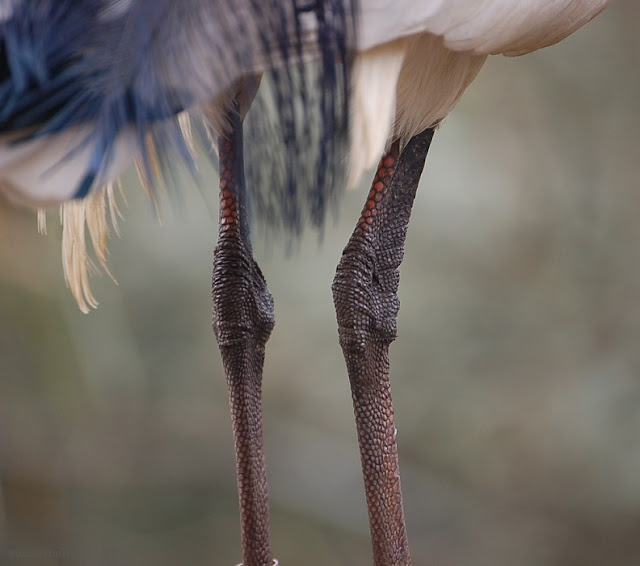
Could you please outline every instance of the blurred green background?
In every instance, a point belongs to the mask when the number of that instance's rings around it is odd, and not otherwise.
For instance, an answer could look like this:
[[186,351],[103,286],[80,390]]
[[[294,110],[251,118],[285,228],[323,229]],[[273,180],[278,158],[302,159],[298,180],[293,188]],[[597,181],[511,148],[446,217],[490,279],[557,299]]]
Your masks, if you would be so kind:
[[[402,275],[399,338],[392,348],[392,373],[409,533],[415,564],[470,566],[640,565],[640,33],[640,4],[634,0],[618,0],[597,20],[559,45],[520,59],[492,58],[435,138],[416,203]],[[35,216],[0,205],[0,549],[0,563],[50,564],[231,565],[241,561],[231,428],[221,364],[211,329],[210,274],[217,219],[216,181],[213,177],[199,190],[185,187],[183,204],[177,212],[164,202],[162,227],[132,175],[125,178],[127,201],[121,237],[111,240],[110,266],[120,286],[105,277],[93,279],[101,307],[87,316],[80,314],[64,285],[60,259],[60,230],[52,213],[48,237],[37,236]],[[276,243],[259,236],[256,252],[275,299],[277,324],[268,348],[264,379],[265,430],[272,513],[273,547],[282,565],[370,565],[370,544],[348,384],[337,339],[330,287],[336,264],[364,201],[365,188],[345,196],[339,221],[328,228],[322,246],[312,234],[289,259]]]

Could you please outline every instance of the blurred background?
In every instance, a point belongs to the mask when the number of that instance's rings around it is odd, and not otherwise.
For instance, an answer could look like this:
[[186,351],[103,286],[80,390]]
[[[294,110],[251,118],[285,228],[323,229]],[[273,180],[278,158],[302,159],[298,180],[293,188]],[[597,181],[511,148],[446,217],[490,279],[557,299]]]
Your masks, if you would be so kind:
[[[470,566],[640,565],[640,40],[640,3],[618,0],[599,18],[560,45],[520,59],[492,58],[434,140],[415,206],[402,273],[399,336],[390,352],[408,528],[415,564]],[[110,266],[120,285],[103,276],[92,283],[101,308],[82,316],[64,285],[60,257],[60,230],[52,213],[48,237],[36,235],[36,216],[0,206],[0,550],[0,563],[48,564],[233,565],[241,560],[231,427],[220,359],[211,329],[210,273],[217,218],[216,180],[204,184],[201,192],[185,180],[184,201],[176,212],[164,202],[162,227],[131,174],[125,178],[127,201],[120,236],[111,241]],[[274,551],[282,564],[369,566],[371,551],[348,383],[338,342],[330,286],[337,262],[367,194],[365,188],[345,196],[339,220],[329,226],[321,245],[312,233],[289,258],[274,241],[259,235],[256,252],[275,299],[277,324],[268,346],[264,376],[265,434],[270,486]]]

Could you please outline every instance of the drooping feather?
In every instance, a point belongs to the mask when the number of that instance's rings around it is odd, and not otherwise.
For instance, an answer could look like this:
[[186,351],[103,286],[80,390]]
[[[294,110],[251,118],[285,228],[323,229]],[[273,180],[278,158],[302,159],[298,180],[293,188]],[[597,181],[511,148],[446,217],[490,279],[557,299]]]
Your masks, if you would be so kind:
[[[326,172],[335,170],[337,157],[331,143],[347,136],[346,80],[349,44],[353,44],[354,6],[350,0],[319,0],[313,3],[269,0],[0,0],[0,183],[14,198],[36,205],[82,197],[121,173],[119,154],[138,156],[151,182],[156,174],[148,151],[150,139],[164,169],[172,155],[190,162],[193,147],[184,138],[176,116],[183,111],[195,111],[230,92],[239,79],[269,71],[273,109],[280,118],[254,130],[262,135],[250,137],[267,168],[273,161],[269,148],[279,151],[283,145],[298,167],[287,167],[283,179],[293,215],[306,215],[305,207],[317,208],[316,203],[332,192]],[[55,147],[48,152],[41,143],[55,138]],[[319,116],[313,129],[306,127],[310,115]],[[318,60],[316,66],[303,66],[303,60]],[[259,178],[265,178],[258,164],[253,164]],[[298,218],[281,218],[281,222],[299,222]],[[23,158],[24,152],[34,156],[33,162]],[[318,154],[312,160],[309,155],[312,146]],[[310,216],[321,222],[315,209]],[[56,141],[63,134],[65,145]]]

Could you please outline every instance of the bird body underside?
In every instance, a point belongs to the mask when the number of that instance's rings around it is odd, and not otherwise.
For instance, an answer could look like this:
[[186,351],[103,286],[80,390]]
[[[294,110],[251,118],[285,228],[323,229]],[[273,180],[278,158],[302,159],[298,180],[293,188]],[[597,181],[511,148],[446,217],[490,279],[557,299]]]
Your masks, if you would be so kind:
[[520,55],[558,42],[597,15],[611,0],[359,0],[326,0],[322,3],[243,0],[0,0],[0,195],[25,206],[43,207],[83,197],[114,181],[134,159],[146,187],[161,176],[172,156],[189,163],[193,156],[190,120],[203,124],[211,139],[227,127],[223,119],[232,98],[239,100],[242,115],[250,108],[262,74],[269,75],[270,100],[253,113],[255,126],[246,137],[250,182],[264,192],[256,199],[267,216],[298,232],[306,219],[320,226],[328,203],[342,184],[334,173],[344,161],[344,140],[350,136],[349,185],[354,186],[365,170],[374,166],[390,140],[400,139],[401,145],[447,116],[476,75],[489,54]]
[[[446,116],[475,76],[487,54],[520,55],[557,42],[583,25],[605,7],[609,0],[361,0],[356,34],[348,40],[357,47],[353,109],[356,115],[352,145],[369,149],[365,158],[355,155],[355,178],[363,167],[371,167],[376,162],[391,131],[407,139]],[[227,2],[188,1],[176,4],[146,1],[85,0],[82,4],[102,12],[102,26],[131,12],[133,17],[167,10],[166,17],[174,17],[177,23],[159,28],[171,33],[183,46],[173,54],[164,48],[169,40],[149,50],[153,63],[146,79],[151,87],[166,90],[162,98],[173,96],[177,90],[183,91],[176,109],[189,108],[195,112],[206,103],[224,104],[225,94],[237,78],[283,64],[285,55],[277,49],[267,50],[277,37],[251,42],[252,37],[259,37],[262,17],[250,0]],[[96,168],[96,155],[85,147],[92,145],[91,127],[99,128],[110,117],[99,114],[75,121],[66,116],[61,128],[54,128],[47,134],[53,141],[45,143],[40,138],[14,147],[10,142],[16,131],[45,127],[63,112],[70,113],[62,101],[51,115],[31,110],[35,122],[12,120],[9,109],[0,104],[0,184],[14,199],[35,205],[45,205],[73,198],[90,167]],[[145,131],[163,116],[141,117],[118,116],[113,121],[120,122],[103,149],[105,162],[98,165],[93,185],[104,184],[122,172],[125,153],[131,160],[146,138],[126,130],[134,126]],[[130,73],[132,55],[126,52],[126,31],[105,33],[102,47],[109,56],[108,68],[123,94],[132,84],[150,104],[157,101],[158,93],[145,91],[145,84],[134,84],[140,78]],[[312,60],[323,53],[318,44],[318,22],[312,11],[301,11],[298,18],[302,43],[300,52],[289,56]],[[8,27],[27,0],[1,0],[0,23]],[[217,37],[228,41],[234,31],[242,31],[243,57],[229,49],[228,61],[224,61],[224,45]],[[14,71],[10,63],[8,76],[3,81],[2,90],[7,92]],[[44,69],[36,80],[56,80],[46,74],[63,70]],[[170,103],[163,109],[170,120]],[[42,89],[44,96],[60,93]],[[104,89],[114,87],[109,81],[104,81]],[[141,47],[137,41],[129,41],[132,47]],[[37,45],[41,55],[47,46]],[[92,79],[91,88],[100,89]],[[55,58],[48,53],[43,59]]]

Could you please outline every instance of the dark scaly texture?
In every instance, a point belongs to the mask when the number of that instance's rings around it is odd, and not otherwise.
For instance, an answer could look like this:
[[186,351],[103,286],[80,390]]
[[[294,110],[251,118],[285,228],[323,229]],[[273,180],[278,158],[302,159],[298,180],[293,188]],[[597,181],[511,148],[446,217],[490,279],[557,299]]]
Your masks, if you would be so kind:
[[433,133],[431,128],[412,138],[400,155],[397,141],[382,159],[359,221],[343,253],[332,287],[339,328],[339,336],[349,375],[360,448],[375,566],[406,566],[411,565],[403,510],[393,409],[390,386],[388,348],[395,338],[399,300],[396,293],[399,285],[399,267],[403,258],[406,234],[415,195]]
[[262,435],[261,388],[265,346],[274,325],[273,301],[261,272],[252,255],[248,231],[242,158],[242,127],[238,116],[233,115],[233,132],[219,141],[220,169],[220,214],[219,237],[215,251],[212,290],[213,298],[213,326],[220,349],[228,385],[235,444],[243,546],[243,566],[271,566],[273,559],[270,544],[267,484]]

